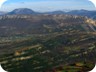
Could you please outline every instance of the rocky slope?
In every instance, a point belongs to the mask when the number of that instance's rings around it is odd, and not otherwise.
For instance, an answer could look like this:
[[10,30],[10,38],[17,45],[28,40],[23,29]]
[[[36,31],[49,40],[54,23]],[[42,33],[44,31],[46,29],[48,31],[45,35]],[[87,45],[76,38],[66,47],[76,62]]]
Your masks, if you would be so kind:
[[10,15],[0,16],[0,36],[7,35],[5,36],[9,35],[13,35],[28,34],[44,34],[56,32],[63,32],[61,31],[66,32],[95,32],[96,30],[96,22],[91,19],[90,19],[86,17],[79,16],[65,15],[59,14],[61,15],[52,15],[44,14],[42,15]]

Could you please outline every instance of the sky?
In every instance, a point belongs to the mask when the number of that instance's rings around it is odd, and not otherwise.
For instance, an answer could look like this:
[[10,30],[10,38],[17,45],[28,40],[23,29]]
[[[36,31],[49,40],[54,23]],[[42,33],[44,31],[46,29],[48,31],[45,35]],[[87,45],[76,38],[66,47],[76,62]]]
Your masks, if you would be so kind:
[[82,9],[89,10],[95,10],[96,9],[94,5],[92,4],[93,3],[87,0],[6,0],[8,1],[4,2],[0,9],[0,11],[11,11],[17,8],[29,8],[35,11],[47,12],[48,11],[63,10],[78,10]]

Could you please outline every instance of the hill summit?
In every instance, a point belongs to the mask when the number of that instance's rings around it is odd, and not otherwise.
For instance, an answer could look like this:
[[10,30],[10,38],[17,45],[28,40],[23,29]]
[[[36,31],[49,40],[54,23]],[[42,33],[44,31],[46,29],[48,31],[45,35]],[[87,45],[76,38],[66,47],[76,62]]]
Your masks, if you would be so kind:
[[37,13],[32,10],[27,8],[19,8],[17,9],[16,9],[8,13],[8,14],[12,14],[10,15],[15,14],[35,14]]

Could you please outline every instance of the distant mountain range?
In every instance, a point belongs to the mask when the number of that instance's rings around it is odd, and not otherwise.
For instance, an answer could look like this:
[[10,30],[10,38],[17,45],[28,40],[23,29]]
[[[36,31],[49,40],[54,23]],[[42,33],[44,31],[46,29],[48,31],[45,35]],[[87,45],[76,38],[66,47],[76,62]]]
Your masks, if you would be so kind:
[[7,13],[7,12],[0,11],[0,15],[3,15]]
[[96,19],[96,11],[90,11],[81,9],[83,10],[71,10],[67,12],[65,11],[59,11],[61,10],[50,12],[42,12],[44,13],[34,11],[30,9],[26,8],[19,8],[17,9],[16,9],[10,12],[4,13],[5,12],[0,12],[0,15],[6,15],[4,14],[9,15],[22,14],[33,14],[31,15],[38,14],[66,14],[73,15],[86,16],[93,19]]
[[84,10],[72,10],[74,11],[67,12],[67,14],[76,15],[83,16],[87,16],[87,17],[95,19],[96,17],[96,11],[92,11]]

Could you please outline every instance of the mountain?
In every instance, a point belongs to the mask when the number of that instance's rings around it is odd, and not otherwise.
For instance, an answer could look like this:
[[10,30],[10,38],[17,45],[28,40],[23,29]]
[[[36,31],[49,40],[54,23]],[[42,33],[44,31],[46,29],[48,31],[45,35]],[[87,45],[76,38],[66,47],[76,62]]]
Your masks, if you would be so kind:
[[[4,66],[5,70],[9,71],[10,72],[51,72],[74,72],[74,68],[75,70],[75,72],[88,72],[89,68],[91,70],[95,64],[96,60],[96,22],[86,17],[78,16],[66,15],[62,14],[58,15],[57,14],[53,15],[44,14],[40,15],[12,15],[0,16],[0,63]],[[26,70],[24,69],[25,67],[26,69]],[[60,70],[62,71],[57,71]],[[87,61],[88,59],[88,63]]]
[[96,11],[91,11],[85,10],[81,9],[83,10],[77,10],[65,11],[58,11],[48,12],[45,14],[62,14],[75,15],[82,16],[86,16],[92,19],[96,19]]
[[[96,61],[96,21],[93,20],[87,17],[74,15],[60,14],[35,14],[37,15],[31,14],[25,14],[19,13],[21,14],[5,15],[0,16],[0,62],[5,70],[6,70],[10,72],[16,71],[14,72],[31,72],[29,71],[36,72],[70,72],[75,71],[72,69],[75,69],[76,72],[89,72],[86,70],[92,69]],[[25,67],[26,69],[26,70],[24,69]],[[88,63],[87,61],[88,59]],[[80,64],[79,62],[80,60]]]
[[7,13],[7,12],[0,11],[0,15],[3,15]]
[[96,11],[90,11],[82,9],[83,10],[73,10],[67,11],[63,11],[57,10],[59,11],[46,12],[42,12],[44,13],[37,12],[27,8],[20,8],[16,9],[6,14],[9,15],[22,14],[34,14],[32,15],[37,14],[64,14],[75,15],[82,16],[86,16],[93,19],[96,19]]
[[26,8],[19,8],[17,9],[16,9],[8,13],[9,15],[20,14],[36,14],[38,13],[30,9]]
[[65,14],[66,12],[58,10],[59,11],[46,12],[41,13],[43,12],[37,12],[27,8],[17,8],[19,9],[14,9],[14,10],[6,14],[9,15],[22,14]]
[[94,19],[95,14],[96,16],[96,11],[91,11],[85,10],[81,9],[83,10],[73,10],[69,12],[67,12],[67,14],[76,15],[82,16],[86,16]]
[[11,35],[18,35],[22,34],[20,35],[27,34],[44,34],[58,32],[66,32],[64,33],[69,32],[67,33],[74,32],[72,33],[77,32],[92,32],[96,31],[96,26],[95,21],[92,20],[86,17],[78,16],[67,15],[61,14],[63,15],[59,14],[61,15],[54,14],[56,15],[50,15],[43,14],[39,15],[12,15],[0,16],[0,35],[2,36],[6,35],[4,36]]

